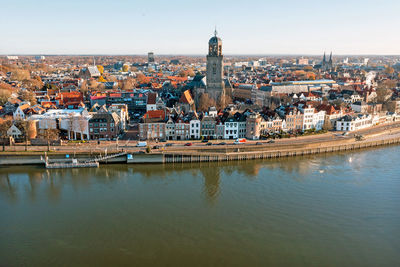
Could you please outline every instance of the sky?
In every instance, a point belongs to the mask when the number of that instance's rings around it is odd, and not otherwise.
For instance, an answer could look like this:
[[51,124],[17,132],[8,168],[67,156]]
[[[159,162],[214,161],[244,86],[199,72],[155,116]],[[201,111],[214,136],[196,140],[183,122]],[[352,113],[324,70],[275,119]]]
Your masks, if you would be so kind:
[[375,54],[400,55],[400,0],[327,0],[249,0],[245,1],[207,0],[187,1],[175,0],[50,0],[0,0],[0,54],[129,54],[145,54],[150,51],[160,55],[177,54],[181,55],[190,54],[202,55],[207,53],[207,44],[216,27],[219,35],[223,41],[223,54],[228,55],[244,54],[249,55],[291,54],[304,55],[310,54],[315,55],[333,51],[335,55]]

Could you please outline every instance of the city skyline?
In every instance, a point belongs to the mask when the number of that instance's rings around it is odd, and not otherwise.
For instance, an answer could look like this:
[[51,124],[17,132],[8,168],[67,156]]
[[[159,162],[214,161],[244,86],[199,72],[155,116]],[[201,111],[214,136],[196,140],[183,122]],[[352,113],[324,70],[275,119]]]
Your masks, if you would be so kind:
[[172,1],[165,3],[161,1],[139,2],[114,1],[110,3],[106,1],[70,1],[66,3],[56,3],[46,0],[35,1],[19,0],[10,2],[0,1],[4,11],[0,19],[0,23],[11,26],[3,28],[3,39],[0,45],[0,54],[8,54],[83,55],[144,55],[149,51],[154,51],[156,55],[203,55],[207,53],[207,47],[204,41],[211,37],[216,26],[220,37],[224,40],[224,55],[321,55],[325,50],[328,54],[331,50],[336,55],[400,55],[400,35],[395,34],[400,24],[395,12],[400,9],[400,3],[389,0],[378,6],[374,5],[374,1],[339,1],[329,4],[314,0],[298,2],[290,0],[278,3],[261,1],[253,1],[243,6],[240,2],[222,1],[215,3],[211,1],[203,1],[202,5],[180,1]]

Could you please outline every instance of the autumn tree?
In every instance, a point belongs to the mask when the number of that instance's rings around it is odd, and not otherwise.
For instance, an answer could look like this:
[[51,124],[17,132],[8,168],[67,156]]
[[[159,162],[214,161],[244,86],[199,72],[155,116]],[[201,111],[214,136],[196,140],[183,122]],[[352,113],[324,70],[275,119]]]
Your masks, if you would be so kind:
[[309,65],[306,66],[302,69],[307,72],[309,72],[313,70],[313,67]]
[[391,75],[394,73],[394,68],[389,66],[387,68],[386,66],[385,73]]
[[97,65],[97,67],[101,75],[103,75],[104,71],[104,67],[101,65]]
[[147,80],[145,75],[141,73],[140,73],[138,74],[137,74],[136,78],[139,84],[142,84],[146,82]]
[[36,105],[37,102],[35,94],[31,91],[27,90],[21,90],[18,92],[18,96],[21,100],[26,101],[28,101],[29,102],[31,106]]
[[84,94],[85,95],[87,94],[88,90],[88,86],[87,81],[83,81],[79,87],[80,92]]
[[315,80],[316,78],[316,77],[315,73],[311,72],[307,72],[306,75],[307,79],[310,80]]
[[106,79],[102,76],[101,76],[98,78],[98,82],[104,83],[105,81],[106,83]]
[[20,69],[15,69],[17,70],[12,71],[11,78],[13,80],[19,81],[21,82],[25,80],[29,80],[30,79],[30,75],[29,71]]
[[7,90],[1,89],[0,90],[0,106],[2,106],[6,103],[7,103],[10,96],[11,96],[11,92]]
[[203,111],[207,111],[209,107],[216,106],[216,104],[215,100],[210,97],[207,93],[202,93],[199,98],[198,110]]
[[97,89],[98,86],[98,82],[95,80],[93,79],[88,81],[88,86],[89,90],[92,90]]
[[97,87],[97,90],[102,91],[106,90],[104,89],[106,88],[104,83],[99,83]]
[[129,65],[125,64],[124,64],[122,68],[123,73],[124,72],[128,72],[130,68]]

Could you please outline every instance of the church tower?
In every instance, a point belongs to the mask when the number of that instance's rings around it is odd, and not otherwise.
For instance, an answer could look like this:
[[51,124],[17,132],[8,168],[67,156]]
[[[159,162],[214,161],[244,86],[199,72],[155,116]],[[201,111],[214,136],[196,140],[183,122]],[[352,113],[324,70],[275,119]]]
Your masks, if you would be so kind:
[[212,98],[216,101],[222,96],[224,96],[224,92],[223,71],[223,64],[222,45],[222,41],[217,35],[216,29],[214,35],[209,41],[209,48],[207,57],[206,78],[206,93]]

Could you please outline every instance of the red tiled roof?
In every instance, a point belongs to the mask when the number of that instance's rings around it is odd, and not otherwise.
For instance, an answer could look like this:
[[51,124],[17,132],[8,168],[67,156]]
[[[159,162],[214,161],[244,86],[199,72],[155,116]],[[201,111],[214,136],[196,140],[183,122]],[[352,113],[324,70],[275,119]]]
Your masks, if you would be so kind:
[[148,111],[144,114],[143,119],[153,119],[158,118],[162,119],[165,118],[165,114],[164,110],[152,110]]

